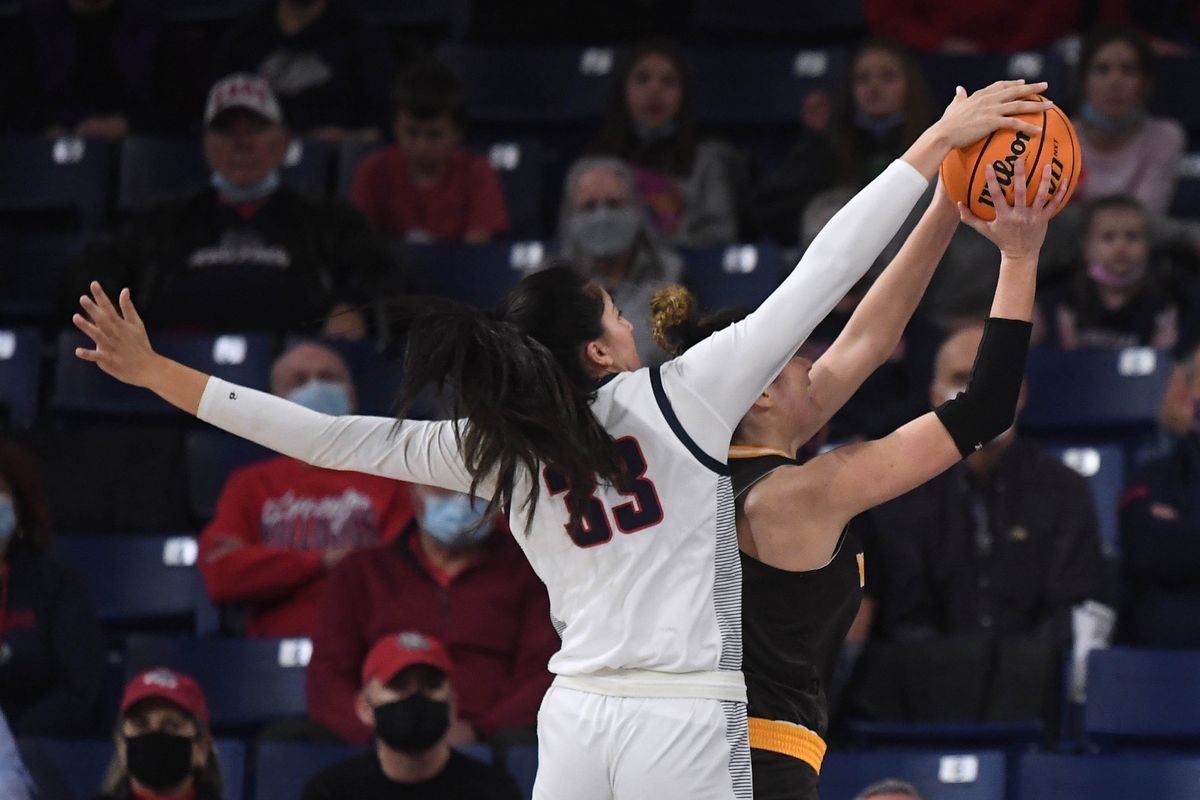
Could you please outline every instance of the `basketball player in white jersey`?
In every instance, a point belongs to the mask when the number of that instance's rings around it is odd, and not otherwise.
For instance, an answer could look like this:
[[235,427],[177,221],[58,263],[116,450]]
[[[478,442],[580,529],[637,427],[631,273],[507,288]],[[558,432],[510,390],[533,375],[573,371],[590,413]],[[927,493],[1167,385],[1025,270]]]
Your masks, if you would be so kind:
[[351,416],[330,417],[203,374],[154,353],[126,288],[116,308],[96,282],[72,321],[96,343],[75,353],[122,381],[151,389],[172,404],[226,430],[319,467],[358,471],[475,494],[508,511],[514,537],[545,584],[563,645],[548,666],[557,676],[539,712],[538,800],[631,798],[750,799],[750,768],[741,662],[739,560],[727,458],[731,434],[747,410],[832,306],[856,283],[898,228],[950,149],[971,143],[999,128],[1037,131],[1014,116],[1042,109],[1042,103],[1022,99],[1047,87],[1010,80],[954,100],[941,119],[831,220],[789,277],[756,312],[658,369],[642,369],[628,324],[602,288],[559,266],[526,277],[489,313],[426,298],[404,307],[411,321],[405,365],[408,398],[430,382],[448,387],[456,413],[451,421],[423,422]]

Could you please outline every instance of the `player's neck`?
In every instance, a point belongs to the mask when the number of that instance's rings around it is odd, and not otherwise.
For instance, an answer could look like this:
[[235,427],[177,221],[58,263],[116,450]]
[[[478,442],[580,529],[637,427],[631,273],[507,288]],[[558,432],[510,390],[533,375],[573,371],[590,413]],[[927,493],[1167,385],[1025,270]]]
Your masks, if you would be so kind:
[[444,741],[427,751],[417,754],[409,754],[392,749],[382,742],[377,740],[376,749],[382,771],[389,780],[399,783],[413,784],[431,780],[444,770],[450,758],[451,752],[449,745]]

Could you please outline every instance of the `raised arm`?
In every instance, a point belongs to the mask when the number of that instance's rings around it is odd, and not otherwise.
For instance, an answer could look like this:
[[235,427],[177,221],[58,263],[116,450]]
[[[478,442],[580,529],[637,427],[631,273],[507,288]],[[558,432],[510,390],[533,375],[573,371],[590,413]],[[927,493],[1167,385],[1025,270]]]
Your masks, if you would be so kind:
[[843,207],[819,234],[787,279],[754,313],[689,350],[662,368],[663,387],[684,427],[706,453],[723,463],[729,435],[753,402],[822,319],[865,272],[897,230],[951,148],[969,144],[1004,126],[1035,133],[1037,128],[1013,116],[1045,109],[1045,103],[1019,99],[1044,90],[1046,85],[1009,81],[997,83],[968,97],[961,89],[938,122],[925,131],[905,154]]
[[[829,548],[843,526],[858,513],[907,492],[945,470],[1011,426],[1023,376],[1036,283],[1038,256],[1048,221],[1060,201],[1049,195],[1049,166],[1043,175],[1038,197],[1030,208],[1025,205],[1024,165],[1019,160],[1014,179],[1014,205],[998,204],[996,221],[984,223],[960,205],[962,218],[1001,248],[1000,277],[968,387],[953,400],[907,424],[883,439],[842,447],[821,456],[800,467],[781,471],[757,488],[748,514],[789,515],[796,535],[812,539],[819,536]],[[990,166],[986,168],[989,188],[998,198],[1003,196]],[[805,508],[802,523],[796,525],[795,508]],[[781,517],[771,529],[784,529],[787,524]]]
[[959,213],[939,182],[929,207],[898,253],[875,282],[855,310],[846,326],[826,352],[814,363],[810,375],[813,404],[820,412],[811,424],[814,433],[836,414],[868,377],[886,361],[895,349],[959,223]]
[[[312,411],[284,399],[223,381],[163,357],[152,349],[146,330],[132,302],[128,289],[120,291],[118,312],[98,282],[91,283],[92,296],[79,299],[86,316],[76,313],[72,322],[95,342],[95,349],[77,348],[76,356],[95,364],[120,381],[149,389],[177,407],[231,433],[307,463],[325,468],[360,472],[466,492],[472,481],[456,445],[453,422],[399,422],[390,418],[355,416],[329,416]],[[480,491],[491,492],[491,485],[482,485]]]

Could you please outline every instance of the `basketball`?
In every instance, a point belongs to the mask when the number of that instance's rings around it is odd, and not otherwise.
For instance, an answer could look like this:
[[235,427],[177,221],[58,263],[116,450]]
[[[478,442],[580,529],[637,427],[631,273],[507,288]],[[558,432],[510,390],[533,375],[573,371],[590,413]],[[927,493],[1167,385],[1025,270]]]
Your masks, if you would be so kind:
[[[1012,202],[1012,180],[1017,159],[1024,159],[1027,184],[1027,203],[1032,204],[1039,190],[1043,169],[1047,163],[1051,166],[1051,193],[1066,192],[1066,198],[1055,213],[1065,207],[1077,185],[1081,164],[1079,141],[1072,123],[1056,104],[1043,112],[1020,115],[1021,119],[1042,127],[1041,135],[1032,135],[1009,129],[998,130],[973,145],[952,150],[943,161],[940,170],[941,179],[949,195],[954,201],[962,203],[979,218],[990,221],[995,218],[994,206],[986,183],[985,166],[991,163],[1008,202]],[[1036,95],[1029,99],[1042,100],[1041,96]]]

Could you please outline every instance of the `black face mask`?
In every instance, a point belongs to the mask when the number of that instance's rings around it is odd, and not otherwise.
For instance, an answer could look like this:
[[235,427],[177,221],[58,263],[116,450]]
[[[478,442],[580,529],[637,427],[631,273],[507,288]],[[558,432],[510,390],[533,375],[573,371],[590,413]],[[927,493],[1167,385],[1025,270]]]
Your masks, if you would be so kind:
[[132,778],[145,787],[158,791],[173,788],[183,782],[192,770],[192,738],[161,732],[152,732],[125,738],[128,772]]
[[378,706],[374,710],[376,735],[387,745],[397,751],[413,754],[428,750],[443,738],[449,727],[449,703],[442,701],[436,701],[419,692],[404,699]]

